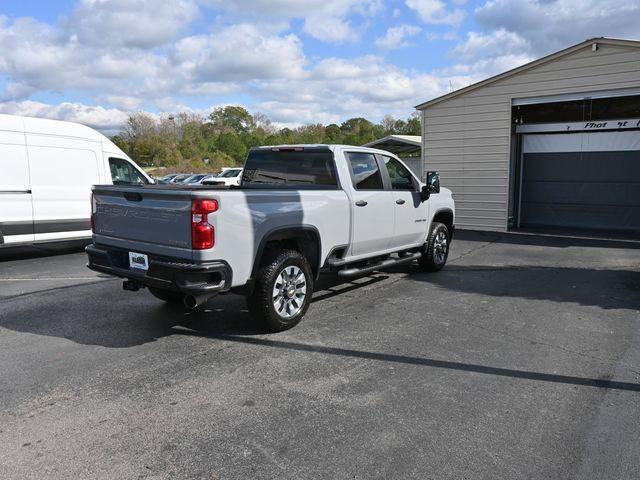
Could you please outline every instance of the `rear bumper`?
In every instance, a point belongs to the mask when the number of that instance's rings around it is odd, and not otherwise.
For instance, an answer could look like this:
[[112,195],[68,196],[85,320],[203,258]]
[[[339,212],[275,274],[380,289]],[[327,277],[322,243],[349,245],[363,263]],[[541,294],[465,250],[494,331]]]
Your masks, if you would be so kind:
[[216,261],[196,264],[174,259],[148,254],[149,262],[149,267],[146,271],[129,268],[128,250],[118,248],[92,244],[85,248],[88,258],[87,267],[95,271],[129,279],[146,286],[175,291],[190,295],[212,294],[229,291],[232,284],[232,271],[229,265],[224,261]]

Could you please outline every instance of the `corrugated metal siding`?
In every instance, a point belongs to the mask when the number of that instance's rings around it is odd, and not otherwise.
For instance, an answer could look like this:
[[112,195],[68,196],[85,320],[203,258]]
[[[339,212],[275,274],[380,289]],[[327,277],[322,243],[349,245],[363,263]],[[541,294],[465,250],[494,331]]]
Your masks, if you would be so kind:
[[456,223],[460,228],[494,230],[506,230],[509,199],[509,176],[511,144],[511,101],[515,98],[640,87],[640,49],[601,44],[598,52],[592,52],[590,46],[555,60],[425,108],[423,112],[423,171],[436,170],[440,172],[442,185],[452,190],[456,203]]

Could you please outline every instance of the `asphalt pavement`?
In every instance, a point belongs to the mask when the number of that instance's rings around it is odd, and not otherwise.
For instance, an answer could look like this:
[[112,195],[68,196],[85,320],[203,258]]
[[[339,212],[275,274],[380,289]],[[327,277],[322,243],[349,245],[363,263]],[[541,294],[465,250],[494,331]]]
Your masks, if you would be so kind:
[[636,242],[463,232],[455,239],[447,268],[436,274],[419,273],[412,265],[345,283],[324,275],[305,320],[294,329],[278,334],[264,334],[250,321],[243,298],[231,295],[214,298],[200,311],[188,312],[165,305],[146,292],[123,292],[120,280],[89,272],[81,250],[0,252],[0,477],[4,479],[438,479],[639,479],[640,471],[640,244]]

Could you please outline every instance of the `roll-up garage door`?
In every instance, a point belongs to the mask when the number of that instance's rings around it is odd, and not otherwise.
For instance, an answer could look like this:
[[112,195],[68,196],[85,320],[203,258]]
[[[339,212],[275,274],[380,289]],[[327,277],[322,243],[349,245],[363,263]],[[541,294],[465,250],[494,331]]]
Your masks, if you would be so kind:
[[640,131],[615,131],[611,132],[588,132],[565,134],[529,134],[523,136],[522,175],[522,185],[520,203],[520,225],[524,227],[534,227],[640,233]]

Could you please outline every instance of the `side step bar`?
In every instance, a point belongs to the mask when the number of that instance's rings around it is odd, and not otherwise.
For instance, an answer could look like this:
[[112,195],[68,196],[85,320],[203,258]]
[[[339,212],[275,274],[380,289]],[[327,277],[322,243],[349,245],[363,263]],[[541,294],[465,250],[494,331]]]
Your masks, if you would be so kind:
[[394,259],[387,259],[375,264],[360,268],[354,267],[341,270],[337,272],[338,277],[348,278],[375,271],[411,262],[422,257],[422,252],[416,252],[411,254]]

